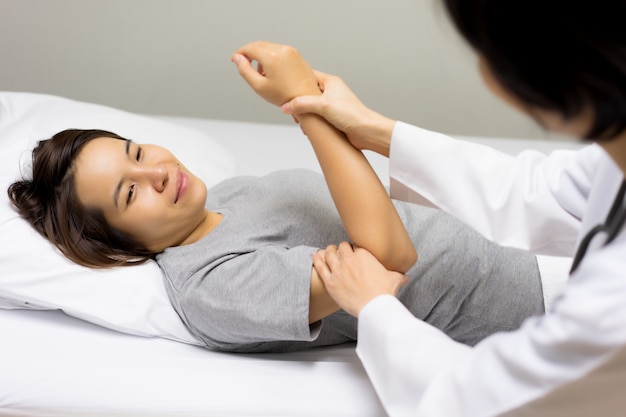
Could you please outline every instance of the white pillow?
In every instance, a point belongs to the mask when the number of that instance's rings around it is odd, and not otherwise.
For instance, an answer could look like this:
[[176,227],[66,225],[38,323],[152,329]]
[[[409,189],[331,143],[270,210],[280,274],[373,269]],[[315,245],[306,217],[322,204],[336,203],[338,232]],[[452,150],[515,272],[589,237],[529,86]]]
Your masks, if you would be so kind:
[[100,105],[85,103],[54,96],[28,93],[0,92],[0,308],[60,309],[69,315],[119,331],[144,336],[157,336],[195,344],[200,344],[184,325],[170,303],[163,285],[161,272],[154,262],[132,267],[122,267],[106,270],[94,270],[76,265],[65,258],[62,254],[20,217],[9,201],[6,190],[12,182],[30,174],[31,151],[38,140],[45,139],[62,130],[69,128],[102,129],[111,131],[140,143],[154,143],[168,148],[193,172],[205,181],[208,187],[234,174],[234,162],[230,154],[214,140],[201,132],[173,124]]

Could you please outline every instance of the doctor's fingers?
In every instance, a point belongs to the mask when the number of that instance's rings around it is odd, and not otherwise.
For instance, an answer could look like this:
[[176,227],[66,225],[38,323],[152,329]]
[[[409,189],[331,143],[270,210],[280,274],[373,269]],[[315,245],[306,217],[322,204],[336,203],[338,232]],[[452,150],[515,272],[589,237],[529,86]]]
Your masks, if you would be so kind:
[[[314,113],[330,121],[333,115],[333,102],[329,99],[328,95],[323,93],[328,89],[335,90],[339,90],[340,86],[344,86],[351,93],[349,89],[338,76],[333,75],[313,69],[314,75],[322,95],[298,96],[281,106],[281,111],[286,114],[293,114]],[[341,126],[334,126],[339,128]]]
[[[339,77],[313,71],[322,95],[300,95],[281,105],[281,111],[286,114],[296,115],[307,113],[314,113],[324,118],[336,128],[350,136],[357,133],[361,125],[367,125],[367,121],[371,119],[372,113]],[[355,143],[352,144],[358,147]]]
[[321,279],[325,283],[332,278],[332,273],[329,268],[326,262],[325,257],[325,250],[318,250],[313,256],[313,266],[316,272]]
[[338,76],[313,69],[313,71],[321,91],[323,92],[327,84],[332,82],[333,80],[337,79],[341,80]]
[[354,252],[354,248],[352,244],[349,242],[344,241],[340,243],[337,249],[338,254],[341,258],[342,255],[346,255],[350,254]]
[[[319,250],[314,256],[314,260],[316,259],[320,262],[322,262],[329,273],[329,278],[332,273],[334,269],[340,268],[341,258],[341,254],[339,253],[339,249],[342,245],[328,245],[325,250]],[[344,249],[344,254],[346,253],[346,249]]]
[[332,124],[328,117],[329,110],[331,107],[328,102],[328,98],[323,93],[326,85],[331,75],[315,70],[313,72],[319,88],[322,93],[321,95],[306,95],[298,96],[280,106],[283,113],[291,115],[295,123],[299,123],[297,116],[298,114],[311,113],[316,114],[326,119]]
[[341,242],[338,246],[332,245],[328,246],[324,252],[324,261],[332,276],[328,278],[337,279],[339,274],[340,275],[344,274],[344,269],[348,267],[355,255],[353,246],[347,242]]

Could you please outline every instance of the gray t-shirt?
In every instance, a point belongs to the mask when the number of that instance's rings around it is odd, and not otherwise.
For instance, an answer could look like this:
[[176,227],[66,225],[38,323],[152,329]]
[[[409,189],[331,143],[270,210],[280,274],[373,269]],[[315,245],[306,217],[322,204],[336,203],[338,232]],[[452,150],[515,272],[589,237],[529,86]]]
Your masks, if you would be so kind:
[[[190,245],[168,248],[156,259],[165,274],[165,285],[174,307],[191,331],[210,348],[239,352],[282,351],[298,350],[316,346],[337,344],[356,340],[356,320],[340,311],[313,325],[308,324],[310,281],[313,252],[348,239],[322,175],[306,170],[277,171],[264,177],[238,177],[227,180],[209,190],[206,207],[223,215],[221,223],[203,239]],[[488,241],[450,216],[438,210],[401,202],[394,203],[419,253],[419,260],[407,274],[412,282],[401,290],[399,298],[415,315],[446,331],[455,339],[471,344],[496,331],[516,328],[526,316],[543,312],[540,278],[534,256],[515,250],[502,248]]]

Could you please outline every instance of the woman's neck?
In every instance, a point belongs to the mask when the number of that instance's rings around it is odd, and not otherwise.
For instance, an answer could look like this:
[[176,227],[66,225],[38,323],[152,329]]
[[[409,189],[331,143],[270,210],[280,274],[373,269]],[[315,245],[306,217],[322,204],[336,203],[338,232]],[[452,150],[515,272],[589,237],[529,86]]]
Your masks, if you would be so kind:
[[222,214],[208,210],[206,210],[206,214],[202,221],[198,225],[187,238],[185,238],[183,242],[180,243],[180,245],[185,245],[197,242],[207,235],[219,225],[223,218]]

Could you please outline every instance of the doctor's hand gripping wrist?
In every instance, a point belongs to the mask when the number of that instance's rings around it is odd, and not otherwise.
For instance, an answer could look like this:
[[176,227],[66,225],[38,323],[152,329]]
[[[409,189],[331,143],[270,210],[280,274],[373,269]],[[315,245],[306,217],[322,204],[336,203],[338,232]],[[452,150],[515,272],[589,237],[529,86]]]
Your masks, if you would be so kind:
[[350,89],[340,77],[319,71],[314,71],[319,87],[322,91],[322,95],[301,95],[283,104],[280,109],[285,113],[294,115],[306,113],[313,113],[322,117],[336,128],[344,133],[353,146],[359,149],[365,149],[373,151],[385,156],[389,156],[389,148],[392,131],[396,122],[366,107]]

